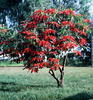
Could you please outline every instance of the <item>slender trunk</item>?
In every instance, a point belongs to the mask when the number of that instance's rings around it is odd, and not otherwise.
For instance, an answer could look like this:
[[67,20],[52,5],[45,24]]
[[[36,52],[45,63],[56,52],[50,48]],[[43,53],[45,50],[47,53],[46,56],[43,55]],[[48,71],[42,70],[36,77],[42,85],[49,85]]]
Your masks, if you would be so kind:
[[91,58],[92,60],[91,59],[92,69],[93,67],[93,31],[91,34]]
[[67,54],[64,56],[63,63],[63,65],[62,70],[59,66],[60,74],[61,74],[59,83],[60,83],[59,87],[63,87],[64,85],[64,69],[66,64]]

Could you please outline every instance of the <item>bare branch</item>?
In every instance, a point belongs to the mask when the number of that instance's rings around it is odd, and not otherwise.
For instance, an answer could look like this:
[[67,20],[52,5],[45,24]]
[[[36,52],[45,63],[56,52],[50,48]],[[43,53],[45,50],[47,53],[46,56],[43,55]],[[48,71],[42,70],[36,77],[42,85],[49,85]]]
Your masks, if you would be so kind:
[[49,72],[58,82],[59,80],[55,75],[54,71],[50,69]]

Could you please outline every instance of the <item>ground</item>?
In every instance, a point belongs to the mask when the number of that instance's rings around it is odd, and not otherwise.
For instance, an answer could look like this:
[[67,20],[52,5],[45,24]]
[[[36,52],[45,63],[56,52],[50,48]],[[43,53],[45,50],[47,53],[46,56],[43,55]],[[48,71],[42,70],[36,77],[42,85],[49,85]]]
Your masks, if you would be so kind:
[[[93,69],[90,67],[66,67],[65,69],[65,73],[64,84],[65,84],[63,88],[57,88],[57,84],[55,80],[48,74],[48,69],[46,68],[42,69],[37,73],[31,73],[27,71],[29,70],[23,70],[22,71],[23,67],[0,67],[0,100],[86,100],[93,99]],[[59,76],[58,70],[56,73]]]

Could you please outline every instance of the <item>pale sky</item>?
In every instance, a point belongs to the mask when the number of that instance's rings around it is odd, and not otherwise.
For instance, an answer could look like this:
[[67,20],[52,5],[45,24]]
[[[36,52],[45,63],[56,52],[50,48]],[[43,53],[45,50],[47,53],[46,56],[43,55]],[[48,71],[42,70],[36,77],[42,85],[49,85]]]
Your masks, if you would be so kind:
[[91,0],[90,8],[90,12],[92,16],[93,14],[93,0]]

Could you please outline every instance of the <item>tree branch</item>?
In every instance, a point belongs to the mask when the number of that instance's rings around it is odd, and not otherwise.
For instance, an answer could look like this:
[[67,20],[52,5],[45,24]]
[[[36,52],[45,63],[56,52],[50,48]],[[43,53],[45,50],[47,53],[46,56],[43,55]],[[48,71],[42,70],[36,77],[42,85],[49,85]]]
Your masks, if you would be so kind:
[[50,69],[49,71],[49,75],[50,73],[58,82],[59,80],[55,75],[54,71]]

